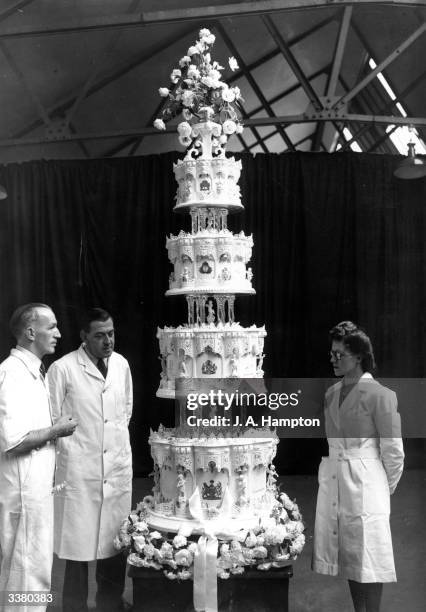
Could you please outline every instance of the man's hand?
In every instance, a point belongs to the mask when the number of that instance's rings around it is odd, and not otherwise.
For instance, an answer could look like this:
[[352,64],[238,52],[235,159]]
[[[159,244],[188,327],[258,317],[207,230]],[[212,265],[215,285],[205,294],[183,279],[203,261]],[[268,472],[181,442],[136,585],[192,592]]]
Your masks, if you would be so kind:
[[56,437],[64,437],[69,436],[73,434],[78,424],[76,420],[71,417],[67,416],[61,416],[52,428],[54,431]]

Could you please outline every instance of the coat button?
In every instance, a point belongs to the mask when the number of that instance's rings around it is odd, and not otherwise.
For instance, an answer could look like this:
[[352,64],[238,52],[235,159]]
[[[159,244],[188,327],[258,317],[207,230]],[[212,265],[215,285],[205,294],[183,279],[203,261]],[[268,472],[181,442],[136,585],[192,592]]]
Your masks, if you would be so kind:
[[107,482],[106,478],[103,482],[104,482],[105,485]]
[[108,419],[106,419],[105,418],[104,423],[107,423],[108,421]]
[[104,449],[103,453],[104,451],[104,455],[107,451],[107,449]]
[[336,475],[333,475],[332,478],[335,479],[336,479]]

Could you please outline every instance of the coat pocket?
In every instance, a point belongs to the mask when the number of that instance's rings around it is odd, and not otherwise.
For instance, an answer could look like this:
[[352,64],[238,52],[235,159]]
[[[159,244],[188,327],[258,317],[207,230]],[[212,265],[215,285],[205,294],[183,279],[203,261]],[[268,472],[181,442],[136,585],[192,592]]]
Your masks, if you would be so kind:
[[363,504],[363,512],[368,515],[374,515],[383,514],[388,515],[390,512],[390,498],[389,487],[386,474],[382,463],[380,459],[362,459],[363,480],[362,478],[363,496],[362,495]]
[[329,457],[322,457],[322,459],[319,466],[318,473],[318,483],[319,485],[324,484],[328,481],[329,477],[329,472],[330,462]]
[[21,486],[21,488],[24,488],[28,480],[31,470],[32,461],[33,457],[33,453],[29,452],[28,454],[22,455],[17,458],[18,464],[18,469]]

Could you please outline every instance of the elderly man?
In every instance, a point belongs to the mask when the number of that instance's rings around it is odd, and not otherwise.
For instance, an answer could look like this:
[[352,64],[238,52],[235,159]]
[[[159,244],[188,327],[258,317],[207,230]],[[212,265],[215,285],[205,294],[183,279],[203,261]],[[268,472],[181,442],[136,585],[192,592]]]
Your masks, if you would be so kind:
[[88,583],[88,561],[97,560],[96,569],[97,592],[96,603],[98,611],[121,610],[124,606],[122,600],[125,578],[125,558],[114,549],[113,540],[123,519],[129,514],[131,506],[132,462],[128,426],[132,410],[132,380],[128,363],[122,356],[114,352],[114,329],[112,317],[105,310],[94,308],[87,312],[82,322],[80,335],[83,342],[79,349],[66,355],[51,365],[48,376],[54,416],[71,416],[78,419],[79,427],[73,439],[61,441],[58,450],[58,478],[67,482],[67,487],[55,497],[55,539],[54,548],[59,557],[66,559],[63,593],[63,612],[87,611]]
[[41,606],[30,606],[28,610],[44,610],[49,600],[53,551],[53,497],[52,493],[55,465],[55,440],[59,437],[72,435],[77,424],[75,420],[68,417],[61,418],[53,426],[44,366],[41,360],[45,354],[53,354],[60,335],[55,316],[49,306],[37,302],[18,307],[11,317],[10,328],[17,341],[17,346],[0,366],[0,585],[0,609],[17,609],[16,605],[20,602],[19,610],[27,610],[24,600],[20,599],[25,591],[34,591],[38,593]]

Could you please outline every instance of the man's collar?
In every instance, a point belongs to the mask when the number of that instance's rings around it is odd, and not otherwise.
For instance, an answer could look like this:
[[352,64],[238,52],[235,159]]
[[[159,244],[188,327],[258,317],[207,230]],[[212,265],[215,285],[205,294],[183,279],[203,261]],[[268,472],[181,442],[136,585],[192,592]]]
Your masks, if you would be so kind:
[[30,363],[34,363],[39,369],[41,362],[41,361],[37,355],[25,348],[19,345],[17,345],[15,350],[22,352],[24,356],[25,355],[29,362]]
[[[86,344],[83,342],[81,346],[82,349],[89,359],[97,366],[98,361],[99,359],[92,355],[88,349]],[[106,365],[108,365],[108,358],[103,359],[103,360]]]
[[41,361],[35,354],[21,346],[18,345],[10,351],[12,355],[21,360],[35,377],[39,377]]

